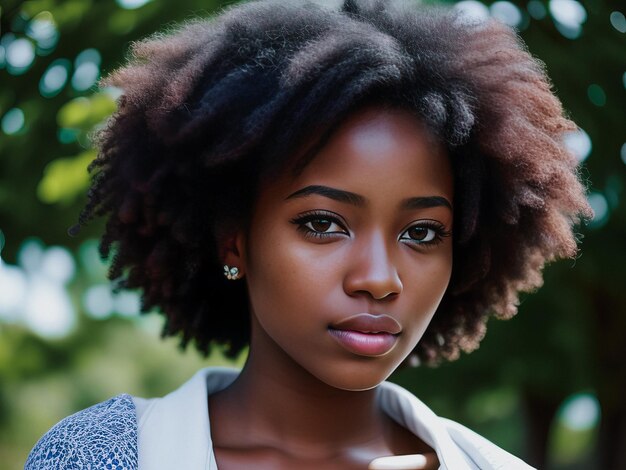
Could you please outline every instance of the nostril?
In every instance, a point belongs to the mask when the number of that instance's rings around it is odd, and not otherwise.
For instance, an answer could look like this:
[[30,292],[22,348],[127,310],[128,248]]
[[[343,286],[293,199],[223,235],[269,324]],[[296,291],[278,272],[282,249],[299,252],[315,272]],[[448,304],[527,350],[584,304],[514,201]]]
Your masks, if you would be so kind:
[[372,289],[362,289],[353,291],[350,295],[355,296],[364,296],[377,301],[389,301],[393,300],[398,297],[400,293],[395,291],[377,292]]
[[390,292],[381,296],[377,297],[372,294],[372,297],[376,300],[392,300],[396,298],[399,294],[398,292]]

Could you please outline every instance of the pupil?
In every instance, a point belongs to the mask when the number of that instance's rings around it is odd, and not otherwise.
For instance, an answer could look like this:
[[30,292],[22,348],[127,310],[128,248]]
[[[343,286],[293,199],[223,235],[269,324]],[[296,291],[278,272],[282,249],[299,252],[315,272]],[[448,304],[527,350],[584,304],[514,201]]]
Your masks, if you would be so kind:
[[330,228],[331,224],[332,223],[328,220],[324,219],[319,219],[311,222],[311,225],[313,229],[320,232],[324,232],[328,230]]
[[418,241],[423,240],[427,237],[428,231],[429,230],[423,227],[412,227],[409,231],[409,236],[411,239],[418,240]]

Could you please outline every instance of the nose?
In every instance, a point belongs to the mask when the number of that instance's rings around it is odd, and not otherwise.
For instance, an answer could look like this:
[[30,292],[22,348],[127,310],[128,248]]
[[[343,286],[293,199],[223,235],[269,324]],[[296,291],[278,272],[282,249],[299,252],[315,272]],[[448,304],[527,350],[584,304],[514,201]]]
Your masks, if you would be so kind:
[[365,295],[376,300],[389,299],[399,295],[402,291],[403,286],[396,266],[381,234],[374,234],[370,237],[354,243],[354,247],[344,279],[344,291],[351,296]]

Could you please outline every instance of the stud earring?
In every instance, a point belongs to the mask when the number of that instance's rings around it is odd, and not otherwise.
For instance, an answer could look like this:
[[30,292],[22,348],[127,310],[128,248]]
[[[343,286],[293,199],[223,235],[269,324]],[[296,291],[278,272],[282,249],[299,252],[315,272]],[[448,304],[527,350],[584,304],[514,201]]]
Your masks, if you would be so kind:
[[237,280],[239,277],[239,269],[236,267],[229,267],[228,265],[224,265],[224,276],[229,280]]

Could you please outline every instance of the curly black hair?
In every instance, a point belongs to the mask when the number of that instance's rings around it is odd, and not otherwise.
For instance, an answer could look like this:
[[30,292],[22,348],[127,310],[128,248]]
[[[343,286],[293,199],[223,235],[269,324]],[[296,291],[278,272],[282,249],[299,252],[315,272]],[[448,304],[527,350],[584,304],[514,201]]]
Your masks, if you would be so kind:
[[100,152],[90,168],[94,177],[80,225],[99,215],[108,217],[100,248],[103,257],[113,256],[109,276],[122,287],[142,289],[142,312],[158,308],[166,317],[163,336],[180,334],[183,347],[191,340],[206,355],[212,344],[222,344],[229,355],[237,355],[249,341],[249,307],[245,284],[225,281],[216,246],[221,233],[248,221],[260,176],[284,167],[298,155],[300,167],[312,159],[339,123],[360,106],[375,103],[412,111],[446,147],[453,165],[455,184],[455,226],[452,279],[440,306],[415,352],[424,362],[435,363],[478,348],[488,317],[508,318],[516,313],[520,292],[533,290],[542,284],[542,266],[556,258],[576,256],[577,246],[573,225],[592,215],[576,170],[576,160],[563,144],[563,133],[576,128],[553,93],[542,63],[532,57],[512,29],[494,20],[471,22],[451,8],[422,6],[399,0],[348,0],[338,9],[310,2],[280,2],[261,0],[231,7],[212,19],[195,21],[134,44],[128,63],[104,80],[104,85],[123,88],[118,110],[95,138]]

